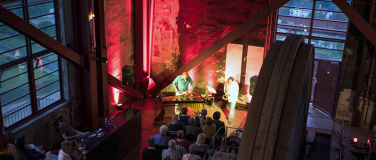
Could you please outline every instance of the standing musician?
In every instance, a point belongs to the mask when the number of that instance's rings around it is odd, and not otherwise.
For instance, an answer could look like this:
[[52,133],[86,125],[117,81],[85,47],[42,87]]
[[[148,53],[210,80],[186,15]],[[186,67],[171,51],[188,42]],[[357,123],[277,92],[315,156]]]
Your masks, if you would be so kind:
[[[182,75],[177,76],[173,82],[173,87],[175,90],[177,96],[182,95],[189,93],[190,93],[194,90],[193,89],[194,84],[191,78],[188,74],[187,72],[183,72]],[[175,105],[175,113],[178,114],[179,114],[179,110],[177,105]],[[189,84],[191,84],[190,90],[189,88]]]
[[237,82],[236,81],[235,82],[233,77],[229,77],[227,81],[227,82],[224,87],[226,97],[227,95],[228,97],[228,101],[230,105],[230,112],[228,117],[228,121],[230,125],[233,118],[234,118],[235,110],[235,106],[238,98],[239,86]]

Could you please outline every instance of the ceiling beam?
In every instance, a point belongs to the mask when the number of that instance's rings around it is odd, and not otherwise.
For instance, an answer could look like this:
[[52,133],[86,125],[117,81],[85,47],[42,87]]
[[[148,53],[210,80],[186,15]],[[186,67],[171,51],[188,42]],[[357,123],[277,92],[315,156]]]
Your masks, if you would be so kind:
[[366,20],[362,19],[364,18],[344,0],[333,0],[333,1],[338,7],[361,32],[375,47],[376,45],[376,33],[373,28],[369,25]]
[[137,99],[141,99],[141,94],[140,92],[136,90],[131,87],[132,88],[129,88],[129,86],[124,85],[120,80],[110,74],[108,74],[108,81],[109,85],[110,85],[120,90],[125,93],[129,94],[129,89],[132,89],[131,90],[131,96]]
[[0,21],[20,33],[31,39],[46,48],[64,58],[71,61],[80,66],[83,67],[83,60],[82,56],[49,36],[26,21],[16,15],[5,8],[1,6],[0,7]]
[[[187,72],[193,68],[201,63],[209,57],[225,46],[229,43],[233,41],[258,24],[262,20],[274,12],[285,4],[291,0],[276,0],[261,10],[256,14],[253,15],[247,20],[221,39],[217,41],[198,55],[193,59],[162,80],[152,88],[149,91],[150,94],[154,96],[160,92],[164,88],[170,84],[176,77],[184,72]],[[160,76],[155,76],[158,77]]]

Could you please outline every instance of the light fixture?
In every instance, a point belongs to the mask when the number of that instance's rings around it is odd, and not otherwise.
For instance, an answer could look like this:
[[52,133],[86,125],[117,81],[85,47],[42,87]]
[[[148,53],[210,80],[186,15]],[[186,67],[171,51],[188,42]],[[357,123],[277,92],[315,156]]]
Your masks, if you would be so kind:
[[357,143],[358,142],[358,138],[354,137],[352,140],[353,143]]
[[116,105],[116,109],[119,110],[125,109],[123,108],[123,104],[120,103]]

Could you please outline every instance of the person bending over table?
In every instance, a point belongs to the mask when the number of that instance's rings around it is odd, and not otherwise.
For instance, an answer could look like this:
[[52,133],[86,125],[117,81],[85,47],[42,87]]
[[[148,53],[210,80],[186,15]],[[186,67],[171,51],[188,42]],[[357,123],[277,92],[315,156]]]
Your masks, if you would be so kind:
[[[188,74],[187,72],[183,72],[182,75],[177,76],[173,82],[173,88],[175,89],[176,95],[176,96],[183,95],[188,93],[192,93],[194,84],[191,78]],[[178,105],[175,105],[175,113],[179,115],[180,111],[178,109]],[[189,88],[189,84],[191,84],[190,90]]]

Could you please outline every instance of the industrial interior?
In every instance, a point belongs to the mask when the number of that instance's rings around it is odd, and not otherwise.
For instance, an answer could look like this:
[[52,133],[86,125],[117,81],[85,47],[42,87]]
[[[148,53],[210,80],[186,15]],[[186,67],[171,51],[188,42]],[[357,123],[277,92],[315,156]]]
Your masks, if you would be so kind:
[[0,159],[15,160],[45,159],[50,160],[149,160],[185,159],[222,160],[359,160],[376,159],[376,75],[376,31],[376,0],[0,0],[0,136]]

